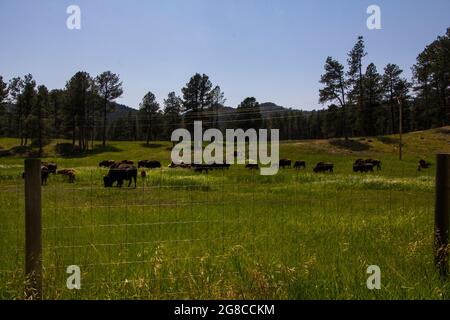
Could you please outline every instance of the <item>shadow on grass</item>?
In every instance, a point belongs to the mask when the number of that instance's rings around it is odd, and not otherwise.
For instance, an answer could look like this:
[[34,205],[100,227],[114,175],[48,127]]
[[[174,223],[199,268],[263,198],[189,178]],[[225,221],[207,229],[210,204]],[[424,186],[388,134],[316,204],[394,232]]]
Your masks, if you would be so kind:
[[365,151],[370,149],[370,145],[361,142],[356,140],[348,139],[349,140],[341,139],[331,139],[329,143],[334,146],[339,148],[354,151]]
[[124,150],[113,146],[108,145],[104,146],[100,145],[97,145],[92,149],[84,151],[77,146],[74,146],[70,143],[60,143],[55,146],[55,152],[62,157],[67,158],[81,158],[99,154],[107,152],[120,152]]
[[385,144],[392,145],[398,145],[400,141],[398,138],[394,138],[385,136],[378,136],[377,139],[381,142]]

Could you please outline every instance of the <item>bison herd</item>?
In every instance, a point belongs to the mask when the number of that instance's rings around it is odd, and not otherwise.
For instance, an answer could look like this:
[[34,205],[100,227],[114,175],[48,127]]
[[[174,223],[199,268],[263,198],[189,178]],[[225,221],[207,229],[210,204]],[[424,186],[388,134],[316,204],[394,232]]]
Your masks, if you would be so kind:
[[[104,160],[99,163],[99,167],[109,168],[108,173],[103,178],[104,187],[112,187],[115,183],[118,188],[123,186],[124,181],[128,181],[128,188],[133,183],[136,188],[138,168],[154,169],[162,167],[160,162],[155,160],[142,160],[138,161],[137,169],[132,160],[124,160],[120,161],[110,160]],[[42,162],[41,169],[41,184],[46,186],[49,174],[55,174],[65,176],[70,183],[75,182],[76,173],[75,169],[69,168],[58,170],[56,162]],[[173,161],[168,167],[173,169],[177,168],[190,169],[196,172],[203,172],[207,173],[212,170],[221,170],[230,168],[230,164],[225,163],[223,164],[216,163],[204,164],[183,164],[185,163],[175,164]],[[357,159],[353,164],[353,172],[366,173],[381,170],[382,161],[375,159]],[[297,170],[306,169],[306,161],[302,160],[296,160],[292,166],[293,161],[289,159],[280,159],[278,164],[280,169],[293,168]],[[313,169],[314,173],[328,172],[332,173],[334,169],[334,164],[329,162],[318,162]],[[430,163],[422,159],[418,163],[417,171],[432,167]],[[246,163],[245,168],[250,170],[259,169],[258,163]],[[145,171],[142,171],[141,177],[146,178]],[[21,175],[25,179],[25,172]]]

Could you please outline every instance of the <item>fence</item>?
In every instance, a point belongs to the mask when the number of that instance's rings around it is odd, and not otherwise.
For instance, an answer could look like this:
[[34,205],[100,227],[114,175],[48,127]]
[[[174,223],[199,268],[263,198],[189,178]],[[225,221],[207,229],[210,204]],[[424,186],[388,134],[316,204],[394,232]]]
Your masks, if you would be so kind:
[[[400,283],[396,273],[407,279],[411,264],[427,265],[433,255],[428,245],[432,242],[433,213],[436,212],[436,230],[448,229],[448,219],[439,219],[449,213],[447,207],[434,211],[434,188],[430,188],[431,178],[423,177],[415,171],[346,176],[286,170],[273,177],[259,176],[257,172],[236,168],[203,174],[181,169],[161,169],[149,171],[145,179],[139,178],[137,188],[104,188],[102,178],[106,171],[89,168],[79,168],[75,184],[71,184],[61,176],[51,176],[48,185],[42,186],[42,225],[39,229],[39,204],[40,176],[28,174],[30,167],[26,167],[25,188],[15,180],[13,185],[6,185],[1,188],[2,218],[2,242],[0,253],[1,298],[20,298],[23,286],[23,273],[27,274],[26,297],[35,299],[102,298],[301,298],[316,297],[312,291],[315,287],[322,297],[352,297],[343,288],[350,285],[358,298],[373,294],[365,289],[366,265],[381,264],[392,283]],[[447,264],[448,231],[437,238],[435,262],[441,267]],[[67,268],[74,265],[81,269],[81,290],[67,288]],[[436,194],[436,203],[446,206],[447,182],[438,174],[437,187],[444,186],[445,192]],[[438,170],[447,170],[449,166],[438,161]],[[336,282],[340,274],[345,279]],[[336,289],[327,288],[334,283]],[[353,284],[352,276],[359,285]]]

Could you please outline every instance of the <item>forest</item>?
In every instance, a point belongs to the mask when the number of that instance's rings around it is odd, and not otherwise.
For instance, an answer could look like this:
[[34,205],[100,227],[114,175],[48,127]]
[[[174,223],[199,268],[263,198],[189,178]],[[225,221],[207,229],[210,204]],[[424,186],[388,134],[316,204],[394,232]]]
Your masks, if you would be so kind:
[[450,27],[445,34],[434,40],[417,55],[416,62],[411,68],[412,78],[407,80],[402,69],[394,63],[387,64],[380,73],[375,64],[366,60],[365,40],[360,36],[349,52],[346,64],[331,57],[326,57],[323,73],[320,77],[319,101],[325,108],[318,110],[306,111],[278,106],[274,103],[259,103],[255,97],[249,96],[236,107],[226,106],[226,97],[220,86],[212,83],[208,75],[197,73],[191,77],[178,95],[175,91],[168,93],[161,107],[151,90],[143,97],[138,109],[128,108],[119,114],[115,114],[120,105],[115,101],[123,95],[123,85],[120,76],[108,70],[95,77],[84,71],[77,72],[68,80],[64,88],[50,89],[33,78],[31,74],[6,80],[0,74],[0,136],[19,138],[22,146],[32,145],[40,150],[53,139],[62,138],[70,140],[73,147],[82,152],[94,148],[94,141],[101,141],[105,147],[107,140],[143,140],[148,144],[153,140],[168,140],[173,130],[179,128],[192,128],[193,120],[203,120],[203,128],[255,128],[280,129],[280,139],[287,140],[366,136],[376,136],[399,133],[400,128],[405,132],[429,129],[450,124]]

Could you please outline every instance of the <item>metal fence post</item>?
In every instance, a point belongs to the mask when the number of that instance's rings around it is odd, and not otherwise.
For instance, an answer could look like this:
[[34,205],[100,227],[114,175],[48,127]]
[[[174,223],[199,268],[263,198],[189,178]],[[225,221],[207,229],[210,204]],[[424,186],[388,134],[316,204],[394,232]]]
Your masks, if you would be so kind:
[[436,180],[436,193],[435,216],[435,263],[442,277],[447,277],[449,270],[448,260],[449,254],[449,227],[450,205],[450,154],[438,154],[437,157]]
[[42,299],[42,254],[41,231],[41,161],[38,159],[26,159],[25,162],[25,277],[25,299]]

